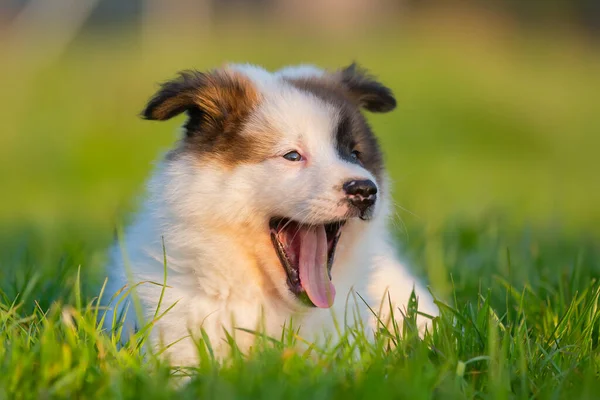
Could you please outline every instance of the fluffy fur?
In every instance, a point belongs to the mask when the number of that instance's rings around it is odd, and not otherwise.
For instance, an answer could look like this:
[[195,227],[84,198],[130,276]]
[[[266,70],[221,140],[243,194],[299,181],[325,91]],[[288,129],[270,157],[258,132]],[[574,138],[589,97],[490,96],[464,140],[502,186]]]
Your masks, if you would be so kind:
[[[143,315],[135,316],[132,309],[128,310],[124,331],[130,332],[141,326],[139,322],[153,320],[161,294],[166,253],[167,283],[160,311],[177,304],[154,324],[152,343],[166,345],[176,342],[166,353],[176,365],[189,365],[197,362],[195,347],[188,335],[197,336],[201,327],[206,331],[217,355],[225,356],[230,348],[224,341],[224,329],[233,335],[242,350],[253,344],[253,336],[234,328],[263,329],[268,334],[278,338],[284,325],[292,319],[301,336],[312,341],[334,334],[332,312],[340,322],[357,307],[366,326],[375,327],[375,319],[361,301],[351,301],[347,312],[347,296],[353,290],[360,294],[377,310],[385,297],[382,319],[386,318],[388,292],[394,306],[403,310],[414,287],[419,300],[419,310],[436,316],[437,310],[429,293],[414,278],[394,253],[388,227],[391,211],[390,187],[377,142],[360,110],[387,112],[396,106],[390,90],[354,65],[337,71],[325,71],[312,66],[289,67],[273,73],[251,65],[229,65],[206,73],[189,71],[164,84],[143,113],[146,119],[163,120],[184,112],[188,115],[184,137],[158,164],[148,184],[144,203],[133,222],[126,230],[123,243],[113,246],[109,268],[108,298],[125,286],[143,282],[135,290],[142,304]],[[285,272],[274,248],[269,231],[269,220],[275,216],[293,219],[306,224],[321,224],[345,219],[331,272],[337,294],[331,309],[307,307],[290,291]],[[375,181],[378,191],[377,198],[368,215],[359,214],[346,200],[341,186],[350,179]],[[282,156],[297,150],[305,159],[293,163]],[[111,310],[106,321],[110,327],[113,314]]]

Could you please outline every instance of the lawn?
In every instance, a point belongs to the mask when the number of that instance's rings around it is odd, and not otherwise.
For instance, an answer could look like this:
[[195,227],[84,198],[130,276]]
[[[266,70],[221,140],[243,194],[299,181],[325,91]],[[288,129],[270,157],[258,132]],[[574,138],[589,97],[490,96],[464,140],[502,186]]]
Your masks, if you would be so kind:
[[[78,38],[58,59],[38,64],[37,54],[44,41],[17,51],[1,42],[0,82],[3,132],[0,138],[0,174],[3,190],[0,211],[0,398],[291,398],[314,399],[345,398],[553,398],[597,398],[600,387],[599,321],[600,267],[600,161],[597,154],[600,147],[600,55],[575,39],[523,31],[482,30],[476,34],[461,29],[412,26],[348,40],[272,33],[266,27],[241,34],[224,29],[210,39],[160,35],[142,38],[130,32],[90,32]],[[152,354],[142,356],[137,342],[117,349],[115,336],[100,331],[95,323],[97,296],[102,292],[104,251],[134,209],[153,160],[173,142],[180,119],[163,123],[144,122],[136,116],[158,83],[184,68],[204,69],[230,61],[248,61],[274,68],[303,61],[334,67],[357,60],[394,88],[400,106],[394,113],[369,117],[380,138],[395,185],[397,241],[401,251],[437,295],[442,314],[422,341],[414,336],[411,317],[395,331],[381,331],[377,343],[366,343],[361,332],[347,332],[348,341],[302,352],[288,345],[300,339],[288,331],[273,340],[257,339],[257,348],[219,364],[211,358],[210,343],[199,341],[200,366],[194,371],[175,371]],[[176,385],[181,373],[192,375],[188,386]]]

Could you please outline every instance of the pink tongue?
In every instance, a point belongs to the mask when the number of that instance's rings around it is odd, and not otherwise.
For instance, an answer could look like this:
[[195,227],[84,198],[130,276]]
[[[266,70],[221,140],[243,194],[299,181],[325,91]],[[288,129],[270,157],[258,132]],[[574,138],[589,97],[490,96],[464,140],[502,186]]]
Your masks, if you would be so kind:
[[335,296],[335,289],[329,278],[327,267],[328,246],[326,233],[324,226],[316,226],[318,227],[302,228],[298,233],[300,237],[299,268],[300,282],[308,296],[315,306],[322,308],[328,308],[332,306]]

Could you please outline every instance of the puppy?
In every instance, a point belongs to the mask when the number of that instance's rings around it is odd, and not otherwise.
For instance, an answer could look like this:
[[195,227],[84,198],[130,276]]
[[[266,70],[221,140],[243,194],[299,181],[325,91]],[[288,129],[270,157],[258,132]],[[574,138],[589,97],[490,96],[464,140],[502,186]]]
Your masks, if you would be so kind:
[[[397,104],[391,91],[354,64],[331,72],[308,66],[290,67],[272,73],[253,65],[230,65],[207,72],[187,71],[162,86],[143,110],[144,119],[163,121],[186,112],[183,138],[158,164],[149,182],[146,199],[132,224],[127,228],[123,240],[112,249],[109,269],[108,298],[128,284],[135,286],[142,315],[130,309],[124,319],[124,333],[141,328],[140,321],[153,321],[152,342],[170,346],[165,354],[177,365],[191,365],[197,362],[194,339],[203,328],[217,356],[225,356],[230,349],[225,332],[233,335],[242,351],[253,344],[255,337],[248,330],[279,338],[291,319],[304,339],[317,342],[336,333],[334,318],[353,326],[358,323],[372,331],[380,321],[387,321],[390,301],[399,319],[414,287],[422,313],[438,315],[432,297],[396,258],[388,228],[391,211],[390,186],[377,140],[361,111],[381,113],[392,111]],[[122,301],[105,319],[110,327],[128,302]],[[350,294],[353,290],[382,314],[375,318],[363,301]]]

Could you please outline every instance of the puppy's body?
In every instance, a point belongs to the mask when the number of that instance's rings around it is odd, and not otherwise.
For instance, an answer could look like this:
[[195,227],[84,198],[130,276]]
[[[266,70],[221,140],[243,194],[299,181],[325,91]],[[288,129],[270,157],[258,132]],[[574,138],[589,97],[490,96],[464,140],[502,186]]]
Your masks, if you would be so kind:
[[[353,290],[365,298],[377,310],[385,295],[387,312],[387,289],[395,307],[404,307],[414,286],[421,311],[435,315],[437,311],[429,294],[414,279],[394,255],[387,224],[391,210],[389,187],[379,148],[359,108],[381,113],[393,109],[396,104],[389,90],[353,66],[332,73],[306,66],[269,73],[258,66],[231,66],[205,74],[186,72],[179,79],[165,84],[149,104],[143,115],[149,119],[164,120],[185,111],[189,116],[183,140],[158,165],[148,185],[148,195],[143,207],[125,234],[123,246],[114,246],[109,273],[109,292],[115,293],[128,282],[125,265],[131,268],[131,283],[147,282],[136,287],[146,321],[154,319],[162,288],[166,263],[167,283],[159,314],[175,303],[174,307],[156,322],[154,340],[161,338],[165,346],[177,341],[167,352],[176,364],[192,364],[197,360],[193,340],[179,340],[204,328],[218,356],[227,354],[224,329],[233,335],[242,350],[252,344],[254,336],[234,328],[261,330],[274,337],[281,336],[282,327],[292,320],[303,338],[313,341],[335,333],[332,314],[341,324],[362,321],[373,330],[375,320],[364,304],[348,294]],[[134,327],[136,319],[129,309],[126,329]]]

